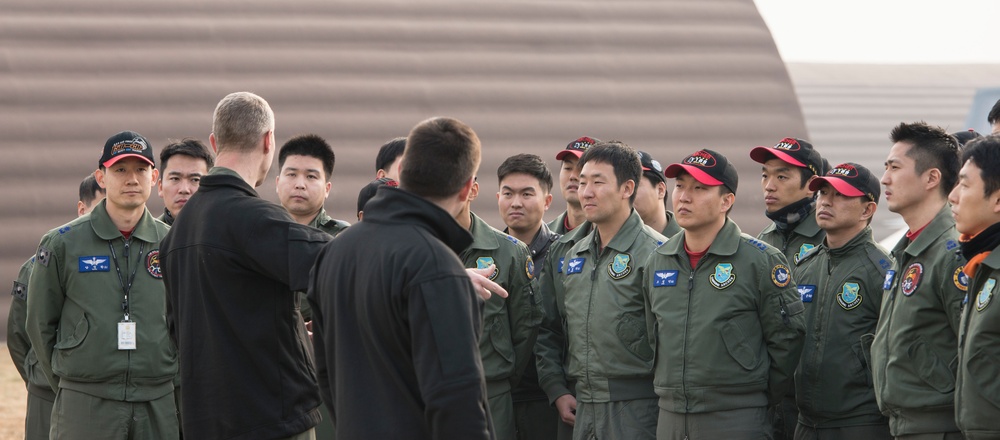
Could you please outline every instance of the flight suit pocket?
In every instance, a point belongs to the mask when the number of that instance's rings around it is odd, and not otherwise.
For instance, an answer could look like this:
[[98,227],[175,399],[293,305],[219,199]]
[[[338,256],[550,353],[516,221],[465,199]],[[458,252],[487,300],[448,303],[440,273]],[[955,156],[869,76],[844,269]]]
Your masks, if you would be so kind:
[[74,348],[80,345],[86,337],[89,331],[89,322],[85,314],[80,317],[71,333],[68,329],[60,329],[60,339],[55,343],[54,348],[60,350],[66,350]]
[[498,317],[492,321],[489,330],[489,339],[494,349],[506,363],[512,365],[514,361],[513,345],[508,327],[503,321],[501,317]]
[[931,351],[923,341],[918,339],[907,348],[907,355],[912,361],[922,380],[939,392],[942,393],[948,393],[954,390],[955,383],[954,372]]
[[737,317],[727,320],[723,325],[721,331],[723,340],[730,356],[746,370],[751,371],[755,369],[760,363],[761,359],[758,355],[761,330],[759,326],[748,323],[746,317]]
[[628,351],[637,357],[644,361],[652,361],[654,354],[649,342],[645,323],[629,315],[623,315],[616,325],[616,333],[619,340]]
[[856,366],[859,374],[867,387],[872,387],[873,385],[871,374],[867,358],[864,354],[864,343],[859,341],[859,342],[851,346],[852,351],[856,360]]
[[984,350],[980,349],[970,356],[967,363],[969,374],[967,375],[973,382],[978,390],[978,394],[992,404],[993,410],[1000,409],[1000,383],[996,379],[1000,374],[1000,359]]

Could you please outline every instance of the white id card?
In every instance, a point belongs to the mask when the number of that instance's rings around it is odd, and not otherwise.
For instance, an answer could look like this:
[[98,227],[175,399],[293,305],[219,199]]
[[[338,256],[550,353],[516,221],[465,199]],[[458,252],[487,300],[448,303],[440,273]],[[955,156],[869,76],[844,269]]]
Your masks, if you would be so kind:
[[136,330],[136,323],[131,321],[123,321],[118,323],[118,350],[135,350],[136,348],[137,337]]

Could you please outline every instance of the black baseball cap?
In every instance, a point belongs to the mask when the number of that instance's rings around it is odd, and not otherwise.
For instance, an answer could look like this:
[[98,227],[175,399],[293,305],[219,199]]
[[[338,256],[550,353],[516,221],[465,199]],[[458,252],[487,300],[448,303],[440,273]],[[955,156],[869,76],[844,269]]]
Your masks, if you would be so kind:
[[366,185],[360,190],[357,203],[357,211],[360,212],[364,210],[364,207],[369,200],[375,196],[377,189],[381,186],[385,186],[398,187],[398,183],[394,180],[388,177],[384,177],[375,180]]
[[823,175],[824,166],[822,157],[813,147],[808,141],[796,138],[784,138],[772,147],[759,146],[752,149],[749,156],[755,161],[762,164],[773,158],[776,158],[782,161],[795,166],[810,169],[816,177]]
[[642,151],[638,151],[644,177],[647,176],[655,182],[666,182],[666,179],[663,173],[663,167],[659,162],[652,158],[649,153]]
[[866,197],[877,204],[880,197],[880,181],[868,169],[861,165],[854,163],[843,163],[833,168],[824,176],[815,178],[809,184],[810,191],[817,191],[825,182],[842,194],[851,197]]
[[960,146],[965,146],[969,142],[974,139],[982,137],[982,135],[974,130],[975,129],[970,128],[970,129],[953,133],[952,134],[959,142]]
[[681,171],[686,172],[703,184],[713,186],[724,185],[735,194],[738,186],[738,172],[726,157],[719,153],[708,149],[702,149],[688,156],[679,163],[669,165],[664,172],[666,178],[676,178]]
[[155,163],[152,148],[148,141],[141,134],[131,131],[123,131],[114,135],[107,140],[100,160],[98,165],[107,168],[122,159],[128,157],[138,157],[148,162],[151,166],[155,167]]
[[569,143],[565,149],[556,154],[556,160],[563,160],[564,157],[569,154],[573,154],[578,159],[592,146],[597,143],[601,142],[599,139],[583,136]]

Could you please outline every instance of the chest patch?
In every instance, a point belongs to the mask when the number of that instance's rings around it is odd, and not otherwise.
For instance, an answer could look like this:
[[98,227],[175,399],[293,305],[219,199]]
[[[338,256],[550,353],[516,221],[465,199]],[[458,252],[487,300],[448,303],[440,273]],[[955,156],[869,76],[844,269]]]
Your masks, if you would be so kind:
[[[482,269],[487,268],[491,265],[495,264],[493,257],[478,257],[476,261],[477,269]],[[494,271],[490,274],[489,279],[494,280],[498,277],[499,271],[499,267],[496,267]]]
[[721,290],[729,287],[735,282],[736,276],[732,263],[720,263],[715,266],[715,271],[709,278],[711,284],[714,287]]
[[976,307],[977,311],[982,312],[991,302],[993,296],[993,292],[997,281],[993,278],[989,278],[985,283],[977,296]]
[[653,286],[656,287],[677,286],[678,270],[660,270],[654,272]]
[[968,288],[969,278],[964,272],[964,265],[957,268],[953,275],[953,281],[956,287],[963,292],[966,292]]
[[106,272],[110,271],[109,256],[84,256],[78,258],[78,270],[80,273],[93,272]]
[[842,291],[837,295],[837,300],[841,307],[846,310],[851,310],[857,307],[862,303],[863,299],[860,293],[860,288],[858,283],[853,283],[847,282],[842,287]]
[[564,257],[560,257],[558,260],[557,271],[557,273],[563,273],[563,271]]
[[626,253],[620,253],[615,255],[608,267],[608,272],[612,279],[619,280],[629,275],[632,271],[631,260],[631,256]]
[[888,270],[885,275],[883,286],[882,285],[883,290],[891,290],[892,286],[895,276],[895,270]]
[[780,288],[783,288],[789,285],[791,278],[789,270],[785,265],[779,264],[772,269],[771,276],[772,281],[774,285]]
[[161,272],[159,253],[158,249],[154,249],[156,250],[152,250],[147,254],[146,259],[147,272],[154,278],[158,279],[162,279],[162,270]]
[[578,274],[582,272],[585,261],[585,258],[573,258],[568,261],[566,269],[566,274]]
[[803,303],[812,303],[813,299],[815,293],[816,285],[798,285],[797,290]]
[[918,287],[921,280],[924,268],[921,263],[913,263],[908,267],[904,273],[903,278],[900,284],[900,289],[905,296],[909,296],[913,294]]
[[815,245],[807,243],[805,243],[800,246],[798,253],[793,256],[793,263],[798,264],[806,254],[810,251],[815,248]]

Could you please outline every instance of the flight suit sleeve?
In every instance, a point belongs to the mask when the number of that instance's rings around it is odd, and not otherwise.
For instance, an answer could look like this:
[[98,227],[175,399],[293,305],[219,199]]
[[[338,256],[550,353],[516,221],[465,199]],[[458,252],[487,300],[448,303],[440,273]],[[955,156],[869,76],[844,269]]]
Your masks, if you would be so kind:
[[515,357],[514,374],[511,380],[511,385],[516,386],[523,374],[533,353],[534,347],[538,333],[538,324],[536,315],[535,294],[536,285],[529,272],[532,264],[530,255],[526,246],[519,244],[518,251],[514,256],[511,271],[511,294],[508,300],[507,309],[512,341]]
[[19,374],[27,384],[28,380],[25,361],[31,346],[26,333],[25,323],[27,302],[26,304],[27,287],[31,271],[32,260],[28,259],[21,267],[11,292],[12,300],[9,311],[7,325],[7,343],[11,358]]
[[769,254],[767,266],[761,272],[759,282],[760,294],[758,312],[769,358],[768,395],[769,405],[779,404],[787,391],[792,385],[793,374],[798,364],[804,340],[805,327],[804,318],[804,306],[797,292],[796,285],[789,272],[789,278],[784,282],[774,275],[783,268],[788,272],[788,266],[784,256],[779,253]]
[[66,296],[65,283],[62,272],[68,270],[65,266],[64,246],[58,241],[47,235],[41,241],[36,254],[36,263],[32,269],[28,284],[26,326],[28,338],[35,353],[41,370],[55,393],[58,388],[58,379],[53,373],[51,363],[62,311]]
[[412,342],[411,347],[418,387],[425,406],[424,415],[433,439],[490,438],[491,422],[487,401],[478,344],[481,334],[482,318],[479,301],[467,276],[463,275],[442,277],[412,286],[406,291],[408,321]]
[[564,356],[567,344],[561,309],[557,303],[556,283],[560,282],[561,275],[562,254],[553,243],[553,247],[546,259],[545,264],[539,277],[537,294],[541,296],[542,317],[535,346],[536,363],[539,385],[546,394],[551,405],[557,398],[573,392],[569,389],[564,364]]
[[956,338],[959,332],[962,309],[962,303],[966,295],[966,290],[962,290],[959,283],[958,273],[959,269],[963,268],[966,260],[956,254],[949,253],[942,262],[943,263],[931,270],[940,270],[947,271],[941,274],[941,284],[936,290],[949,324]]

